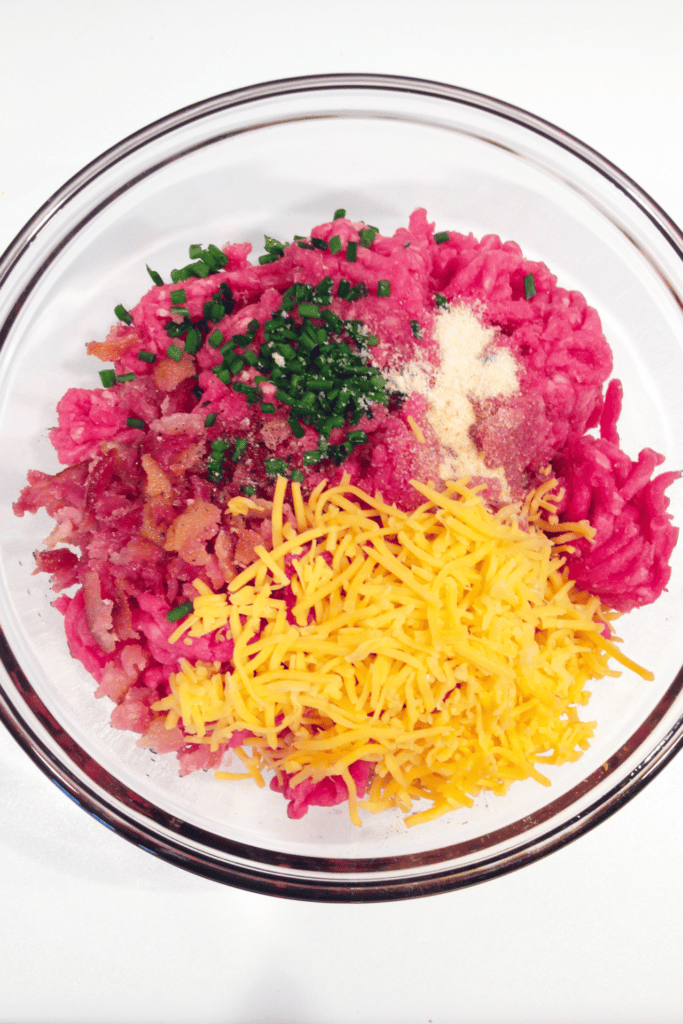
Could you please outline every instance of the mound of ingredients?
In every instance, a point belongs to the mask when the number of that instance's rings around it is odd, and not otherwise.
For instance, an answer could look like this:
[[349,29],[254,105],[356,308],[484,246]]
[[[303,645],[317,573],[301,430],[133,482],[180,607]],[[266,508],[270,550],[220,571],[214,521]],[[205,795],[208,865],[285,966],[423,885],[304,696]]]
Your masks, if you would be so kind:
[[115,307],[119,323],[87,352],[114,366],[99,371],[101,387],[70,389],[60,402],[52,442],[65,469],[54,475],[32,470],[14,510],[18,516],[44,508],[56,523],[36,561],[36,572],[49,572],[71,652],[97,681],[96,696],[112,700],[111,725],[138,733],[137,745],[178,757],[180,775],[211,768],[219,779],[252,779],[286,796],[290,818],[345,801],[356,825],[360,811],[402,810],[412,825],[468,804],[484,789],[501,795],[518,778],[548,783],[538,766],[576,760],[588,746],[595,724],[578,719],[591,680],[617,674],[611,659],[651,679],[619,651],[611,623],[617,615],[656,600],[670,580],[669,558],[677,539],[665,492],[679,472],[653,473],[664,458],[645,448],[634,462],[619,446],[620,383],[609,379],[613,360],[597,314],[579,293],[563,290],[545,265],[525,259],[516,243],[435,230],[422,209],[390,237],[337,211],[332,221],[287,244],[266,236],[265,255],[252,265],[249,244],[190,246],[190,264],[171,272],[170,285],[148,267],[154,285],[134,308]]

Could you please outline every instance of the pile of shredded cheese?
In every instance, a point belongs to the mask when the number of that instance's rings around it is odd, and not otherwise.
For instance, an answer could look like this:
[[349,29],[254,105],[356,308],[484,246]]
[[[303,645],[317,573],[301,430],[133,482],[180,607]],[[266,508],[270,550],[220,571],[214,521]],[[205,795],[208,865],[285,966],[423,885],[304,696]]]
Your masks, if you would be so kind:
[[[257,548],[258,560],[228,584],[228,593],[214,594],[198,579],[194,610],[173,634],[173,641],[214,632],[235,640],[232,664],[181,661],[181,670],[170,677],[171,694],[153,706],[166,713],[169,729],[181,721],[189,741],[218,748],[238,730],[250,731],[251,756],[239,748],[247,773],[216,772],[218,778],[254,777],[262,786],[264,769],[289,773],[291,784],[337,775],[347,782],[351,820],[360,825],[359,807],[376,812],[395,807],[409,813],[414,800],[427,799],[432,806],[405,819],[410,826],[466,805],[483,789],[502,795],[514,780],[529,778],[550,785],[537,766],[576,760],[587,747],[596,723],[579,721],[576,707],[588,702],[587,681],[618,673],[608,666],[611,657],[650,679],[604,635],[606,619],[598,599],[576,590],[564,574],[552,541],[524,515],[489,511],[477,492],[462,482],[451,483],[443,493],[413,480],[426,502],[410,515],[345,483],[328,490],[323,483],[304,501],[298,484],[291,483],[292,522],[283,513],[287,481],[278,479],[272,515],[273,549]],[[373,762],[374,772],[365,800],[358,801],[348,766],[360,759]],[[563,542],[580,532],[583,524],[554,524]],[[238,513],[248,498],[235,498],[230,510]]]

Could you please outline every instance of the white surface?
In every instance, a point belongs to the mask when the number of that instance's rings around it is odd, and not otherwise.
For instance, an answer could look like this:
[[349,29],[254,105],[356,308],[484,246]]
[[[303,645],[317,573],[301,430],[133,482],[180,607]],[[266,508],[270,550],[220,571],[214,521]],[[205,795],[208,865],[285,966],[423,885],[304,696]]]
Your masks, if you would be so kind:
[[[522,871],[471,889],[423,900],[371,906],[329,906],[288,902],[228,889],[180,871],[130,846],[66,800],[0,728],[0,1024],[348,1024],[570,1024],[679,1024],[683,1017],[683,914],[682,758],[678,758],[628,806],[580,841]],[[550,0],[421,0],[347,0],[347,4],[293,0],[162,2],[93,0],[0,0],[0,251],[46,198],[85,163],[130,132],[187,103],[256,81],[324,71],[374,71],[437,79],[495,95],[553,121],[601,151],[644,187],[678,223],[683,222],[681,109],[683,92],[683,6],[674,0]]]

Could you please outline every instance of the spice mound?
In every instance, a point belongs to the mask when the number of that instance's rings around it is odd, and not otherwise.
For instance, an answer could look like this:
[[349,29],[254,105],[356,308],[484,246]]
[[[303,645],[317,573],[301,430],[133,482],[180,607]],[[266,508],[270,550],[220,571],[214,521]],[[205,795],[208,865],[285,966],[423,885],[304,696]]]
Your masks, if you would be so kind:
[[398,808],[412,825],[469,803],[483,790],[503,795],[514,780],[531,777],[544,784],[543,765],[575,759],[587,747],[594,726],[579,717],[589,682],[615,673],[610,660],[648,677],[621,653],[613,635],[614,616],[654,601],[667,586],[676,535],[665,494],[679,472],[655,473],[663,457],[646,447],[635,460],[621,450],[617,426],[623,397],[598,315],[578,292],[563,290],[545,264],[527,260],[515,243],[434,229],[421,209],[390,236],[337,210],[330,221],[287,243],[266,235],[265,253],[252,263],[249,244],[190,245],[190,262],[170,272],[170,283],[148,267],[152,285],[137,304],[116,306],[117,321],[104,341],[90,341],[86,351],[105,365],[90,388],[72,388],[60,399],[51,439],[63,468],[53,475],[33,469],[14,508],[17,516],[44,509],[55,522],[44,549],[36,552],[36,571],[49,573],[70,649],[96,681],[95,696],[112,702],[111,725],[138,734],[137,745],[177,757],[181,776],[206,768],[222,779],[252,779],[284,795],[291,817],[346,801],[354,823],[366,812]]

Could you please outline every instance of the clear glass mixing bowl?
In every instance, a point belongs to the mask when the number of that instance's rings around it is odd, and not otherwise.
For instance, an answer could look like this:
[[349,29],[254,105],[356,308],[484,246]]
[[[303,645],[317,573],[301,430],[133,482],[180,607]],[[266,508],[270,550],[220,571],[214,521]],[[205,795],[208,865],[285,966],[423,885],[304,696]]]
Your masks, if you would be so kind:
[[[630,614],[619,627],[629,655],[656,672],[653,684],[628,674],[598,683],[585,714],[599,723],[592,747],[579,762],[551,770],[552,787],[518,782],[505,798],[481,797],[473,807],[408,830],[399,814],[369,815],[361,829],[350,824],[346,807],[313,809],[300,822],[287,819],[282,799],[249,783],[218,783],[206,772],[178,778],[175,759],[138,749],[132,735],[109,728],[109,702],[93,700],[93,681],[70,654],[46,578],[32,575],[32,553],[52,528],[46,516],[15,518],[10,510],[30,467],[53,473],[58,467],[48,436],[58,399],[69,386],[93,386],[84,344],[107,333],[115,304],[132,305],[148,286],[145,264],[164,270],[176,265],[191,242],[249,241],[261,253],[264,233],[287,238],[329,218],[338,206],[390,233],[421,205],[440,228],[517,240],[528,257],[545,261],[565,287],[579,289],[599,311],[626,394],[620,429],[624,449],[633,457],[646,445],[667,455],[667,468],[683,468],[683,426],[679,391],[683,376],[683,240],[677,227],[628,177],[590,148],[539,118],[497,100],[438,83],[371,75],[331,75],[267,83],[219,96],[174,113],[124,140],[67,182],[28,223],[0,260],[0,427],[3,504],[0,531],[0,647],[6,670],[0,694],[1,717],[30,756],[67,795],[126,839],[184,868],[235,886],[275,895],[327,901],[385,900],[425,895],[479,882],[530,862],[587,831],[636,793],[677,752],[683,737],[683,549],[674,553],[672,583],[657,605]],[[672,512],[683,523],[683,487],[673,488]]]

